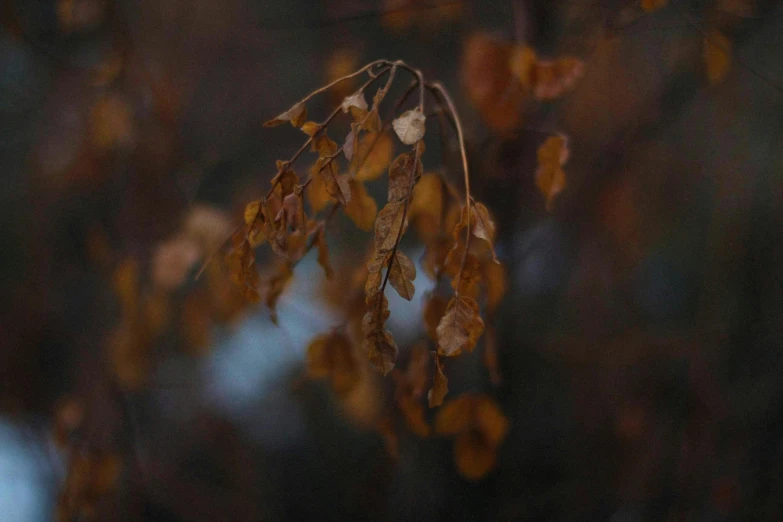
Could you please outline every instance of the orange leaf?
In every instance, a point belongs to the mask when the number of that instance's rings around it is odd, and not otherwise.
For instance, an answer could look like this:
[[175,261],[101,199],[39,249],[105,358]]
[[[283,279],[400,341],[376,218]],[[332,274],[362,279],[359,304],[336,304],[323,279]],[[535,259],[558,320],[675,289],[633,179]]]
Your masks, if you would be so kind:
[[450,300],[445,314],[437,327],[438,345],[438,354],[446,356],[455,356],[465,351],[472,351],[478,339],[483,332],[484,324],[480,316],[478,305],[474,299],[464,296],[455,296]]
[[413,282],[416,276],[416,268],[412,261],[402,252],[398,249],[395,253],[394,258],[389,270],[389,281],[394,289],[397,291],[400,296],[407,300],[412,300],[415,290]]
[[369,195],[363,183],[353,179],[349,179],[349,184],[351,196],[350,200],[344,209],[345,214],[362,230],[368,231],[372,229],[377,213],[377,204],[373,198]]
[[550,136],[539,148],[537,153],[538,165],[536,173],[536,184],[546,199],[547,210],[551,210],[554,198],[565,188],[566,182],[565,174],[562,168],[568,158],[569,153],[565,136]]

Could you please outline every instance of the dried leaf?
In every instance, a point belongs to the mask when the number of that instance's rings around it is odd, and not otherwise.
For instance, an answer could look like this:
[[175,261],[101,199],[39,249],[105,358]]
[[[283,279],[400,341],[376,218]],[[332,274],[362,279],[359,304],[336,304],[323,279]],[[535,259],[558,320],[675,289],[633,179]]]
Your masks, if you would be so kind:
[[430,408],[436,407],[442,405],[444,398],[448,392],[448,380],[444,373],[442,364],[439,358],[435,354],[435,363],[436,367],[433,379],[433,387],[428,393],[428,403]]
[[332,140],[324,133],[322,133],[313,140],[311,145],[312,151],[317,152],[322,157],[330,157],[335,155],[339,149],[337,143]]
[[298,104],[263,124],[267,127],[273,127],[284,123],[288,121],[295,127],[301,127],[306,122],[307,114],[307,108],[302,104]]
[[347,160],[351,161],[354,155],[354,151],[358,149],[358,137],[357,135],[358,129],[355,128],[355,124],[351,124],[351,130],[346,136],[342,149],[344,155]]
[[285,218],[287,224],[296,229],[303,230],[304,222],[304,216],[302,210],[302,203],[300,195],[293,193],[286,195],[283,201],[281,212]]
[[342,110],[345,114],[352,108],[357,108],[364,111],[368,110],[368,105],[362,91],[359,91],[355,93],[346,97],[343,101],[341,105]]
[[398,349],[391,335],[391,333],[384,329],[372,330],[365,338],[363,346],[368,353],[369,361],[372,367],[386,376],[394,367],[398,353]]
[[391,138],[385,133],[369,132],[364,135],[360,140],[351,160],[351,172],[356,179],[364,181],[372,180],[377,178],[385,172],[392,158],[394,148],[394,144]]
[[449,302],[446,312],[437,328],[438,344],[438,354],[445,356],[455,356],[465,351],[472,351],[478,339],[483,332],[484,324],[480,316],[478,305],[474,299],[466,296],[455,296]]
[[484,263],[483,268],[483,278],[486,288],[486,308],[488,312],[493,312],[501,302],[507,290],[507,277],[505,269],[502,265],[495,263]]
[[554,198],[565,188],[566,182],[565,174],[562,168],[568,158],[569,153],[566,140],[563,136],[550,136],[539,148],[537,153],[538,163],[538,167],[536,173],[536,184],[546,199],[547,210],[551,210]]
[[492,249],[493,259],[494,263],[499,263],[495,254],[494,245],[496,234],[496,226],[490,215],[490,214],[486,207],[481,203],[477,202],[473,204],[473,212],[476,216],[475,223],[472,230],[474,236],[487,242]]
[[407,145],[412,145],[421,140],[425,134],[425,122],[426,118],[422,112],[417,108],[405,112],[392,122],[392,126],[394,130],[401,142]]
[[351,199],[345,207],[344,212],[361,230],[368,231],[372,229],[377,213],[377,204],[373,198],[369,195],[363,183],[353,179],[349,179],[349,188],[351,195]]
[[333,200],[326,189],[326,185],[321,175],[313,175],[306,190],[307,197],[313,212],[319,212],[325,208],[329,202]]
[[320,124],[312,121],[308,121],[301,126],[301,130],[307,135],[313,137],[320,128]]
[[394,289],[397,291],[400,296],[407,300],[412,300],[415,290],[413,282],[416,276],[416,268],[412,261],[402,252],[398,249],[394,255],[394,260],[390,267],[389,276],[389,281]]
[[378,214],[375,225],[374,249],[376,254],[381,255],[392,251],[403,231],[406,224],[402,221],[405,213],[403,202],[397,201],[390,201]]
[[[389,178],[388,201],[401,201],[409,197],[414,184],[422,175],[423,170],[421,163],[412,152],[400,154],[392,163],[389,168]],[[414,175],[414,166],[415,168],[415,178]]]
[[341,204],[345,205],[351,200],[351,195],[348,176],[339,174],[337,164],[332,160],[322,156],[313,167],[313,173],[322,178],[327,192]]

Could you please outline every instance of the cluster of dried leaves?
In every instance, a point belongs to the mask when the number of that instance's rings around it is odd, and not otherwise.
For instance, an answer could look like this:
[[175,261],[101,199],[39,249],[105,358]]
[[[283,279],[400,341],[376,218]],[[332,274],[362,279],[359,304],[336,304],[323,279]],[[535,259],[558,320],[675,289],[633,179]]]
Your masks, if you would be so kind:
[[[425,299],[423,318],[429,340],[410,352],[407,372],[395,371],[395,403],[412,432],[425,437],[431,433],[423,403],[425,390],[429,407],[441,406],[448,391],[445,360],[474,350],[486,327],[480,311],[495,313],[505,291],[505,273],[495,254],[496,226],[487,207],[471,198],[461,123],[448,94],[440,84],[427,84],[420,73],[403,62],[379,60],[318,89],[266,124],[271,127],[288,122],[309,137],[289,161],[277,161],[277,172],[265,197],[246,205],[243,225],[234,232],[227,260],[232,278],[249,301],[264,301],[274,317],[275,304],[294,274],[294,266],[314,247],[327,278],[334,276],[326,240],[327,223],[340,209],[361,230],[374,232],[368,256],[353,278],[352,292],[344,292],[347,314],[342,325],[312,340],[308,348],[308,376],[328,380],[336,395],[346,397],[363,381],[365,361],[384,376],[394,370],[400,350],[387,325],[390,314],[386,293],[387,285],[409,302],[415,294],[416,265],[400,246],[411,222],[426,249],[421,262],[425,274],[437,283]],[[440,173],[423,171],[427,117],[424,111],[428,94],[441,118],[456,130],[464,171],[464,195]],[[306,104],[314,95],[364,73],[370,77],[359,89],[347,96],[322,123],[309,120]],[[407,71],[414,80],[387,116],[381,117],[381,105],[399,71]],[[255,248],[267,243],[278,260],[263,282],[256,263]],[[388,174],[387,198],[381,209],[364,185],[379,178],[384,172]],[[350,130],[338,142],[328,136],[329,126],[340,114],[349,118]],[[308,149],[317,156],[304,180],[294,172],[294,164]],[[420,100],[412,109],[401,110],[408,97],[418,90]],[[385,77],[368,104],[367,89]],[[390,425],[388,411],[377,424]],[[394,157],[396,142],[407,148]],[[465,475],[474,479],[483,474],[463,470]],[[485,358],[496,366],[496,356]],[[496,379],[497,367],[489,368]]]

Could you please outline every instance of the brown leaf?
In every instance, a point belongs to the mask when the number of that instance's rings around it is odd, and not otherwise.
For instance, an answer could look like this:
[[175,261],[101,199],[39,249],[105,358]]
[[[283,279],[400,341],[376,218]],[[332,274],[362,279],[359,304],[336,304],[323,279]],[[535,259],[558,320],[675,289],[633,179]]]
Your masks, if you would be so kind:
[[317,153],[322,157],[330,157],[336,154],[339,149],[337,143],[332,140],[323,132],[314,139],[311,145],[312,150]]
[[414,220],[418,234],[425,243],[429,243],[440,231],[442,225],[444,205],[443,183],[437,174],[428,173],[423,175],[414,187],[413,195],[408,212],[410,219]]
[[302,104],[298,104],[263,124],[267,127],[273,127],[284,123],[288,121],[295,127],[301,127],[306,122],[307,114],[307,108]]
[[337,165],[334,161],[321,156],[313,167],[313,174],[320,176],[324,183],[327,192],[341,204],[345,205],[351,200],[351,194],[347,176],[341,175],[339,173]]
[[292,228],[301,230],[304,226],[304,216],[302,210],[302,204],[301,197],[295,193],[291,193],[284,197],[281,211],[285,217],[286,223],[292,227]]
[[365,338],[363,345],[364,349],[368,352],[369,360],[372,367],[386,376],[394,367],[398,353],[398,349],[391,335],[391,333],[384,329],[372,330]]
[[495,263],[499,263],[494,252],[494,245],[496,234],[496,226],[487,208],[481,203],[474,203],[472,211],[476,214],[475,223],[472,230],[472,234],[478,238],[487,242],[492,249],[493,256],[493,260]]
[[308,121],[301,126],[302,131],[309,136],[314,136],[316,132],[320,129],[320,124],[312,121]]
[[342,149],[344,155],[347,160],[351,161],[354,155],[354,152],[359,148],[358,141],[358,135],[357,137],[358,130],[354,124],[351,125],[351,130],[346,136]]
[[505,269],[501,264],[485,262],[483,265],[483,278],[486,288],[486,308],[488,312],[493,312],[501,302],[507,290],[507,278]]
[[435,362],[436,368],[433,377],[433,387],[428,393],[428,402],[430,408],[436,407],[442,405],[444,398],[448,392],[448,380],[444,373],[442,364],[439,358],[435,355]]
[[394,130],[401,142],[407,145],[412,145],[421,140],[425,134],[425,124],[426,118],[422,112],[417,108],[405,112],[392,122],[392,126]]
[[405,213],[403,202],[397,201],[390,201],[378,214],[375,224],[374,248],[376,254],[384,254],[392,251],[407,224],[402,221]]
[[[389,168],[389,178],[388,201],[400,201],[406,199],[411,193],[413,185],[422,175],[422,167],[421,163],[412,152],[400,154],[392,163]],[[414,165],[415,167],[415,179],[411,179],[414,175]]]
[[537,153],[538,163],[538,167],[536,173],[536,184],[546,199],[547,210],[551,210],[554,198],[565,188],[566,182],[565,174],[562,168],[568,158],[569,153],[566,140],[563,136],[550,136],[539,148]]
[[385,172],[392,158],[394,147],[392,139],[385,133],[369,132],[364,135],[359,141],[351,159],[351,172],[356,179],[364,181],[372,180],[377,178]]
[[377,205],[374,199],[368,193],[363,183],[353,179],[349,179],[351,198],[344,210],[345,213],[361,230],[368,231],[372,229],[377,213]]
[[464,296],[455,296],[449,302],[446,312],[437,328],[438,344],[438,354],[445,356],[455,356],[465,351],[472,351],[478,339],[483,332],[484,324],[480,316],[478,305],[474,299]]
[[413,282],[416,276],[416,268],[412,261],[402,252],[398,249],[394,255],[394,260],[390,266],[389,277],[389,281],[394,289],[397,291],[400,296],[407,300],[412,300],[415,290]]

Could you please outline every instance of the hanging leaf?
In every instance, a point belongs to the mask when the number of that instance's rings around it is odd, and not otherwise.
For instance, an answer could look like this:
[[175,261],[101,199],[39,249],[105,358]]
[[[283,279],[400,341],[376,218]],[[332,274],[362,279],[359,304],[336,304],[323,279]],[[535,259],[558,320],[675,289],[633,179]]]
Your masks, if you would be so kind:
[[402,252],[398,249],[394,255],[394,260],[390,266],[389,275],[389,281],[394,289],[397,291],[400,296],[409,301],[412,300],[415,290],[413,282],[416,276],[416,268],[412,261]]
[[312,121],[308,121],[303,124],[300,129],[307,135],[313,137],[320,128],[320,124]]
[[339,175],[338,166],[334,161],[325,157],[320,157],[312,169],[314,177],[319,175],[324,183],[327,193],[344,206],[350,201],[351,195],[348,176]]
[[373,198],[369,195],[363,183],[353,179],[348,180],[351,198],[344,210],[345,213],[356,225],[361,230],[368,231],[372,229],[377,213],[377,204]]
[[306,190],[307,197],[313,212],[319,212],[325,208],[329,202],[333,200],[326,189],[326,185],[321,175],[317,174],[312,176]]
[[441,319],[445,314],[448,304],[445,298],[437,294],[430,294],[425,297],[423,308],[423,317],[424,323],[427,333],[432,340],[437,342],[437,334],[436,330]]
[[464,296],[454,296],[448,304],[446,312],[437,328],[438,344],[438,354],[445,356],[455,356],[465,351],[472,351],[478,339],[483,332],[484,324],[480,316],[478,305],[474,299]]
[[342,110],[345,114],[352,108],[357,108],[365,112],[368,108],[368,105],[366,100],[362,91],[359,91],[355,93],[346,97],[343,101],[341,105]]
[[397,201],[393,201],[388,203],[379,213],[375,223],[375,229],[374,246],[376,254],[384,254],[391,251],[397,243],[398,237],[402,235],[406,223],[402,223],[405,212],[403,202]]
[[477,202],[473,204],[473,211],[476,215],[475,224],[472,229],[472,233],[474,236],[487,242],[492,250],[493,260],[494,262],[499,264],[494,249],[494,245],[496,234],[496,226],[490,215],[490,214],[486,207],[481,203]]
[[375,179],[382,175],[386,170],[392,158],[394,147],[392,139],[385,133],[370,132],[363,135],[351,159],[351,172],[356,179],[363,181],[367,181]]
[[363,347],[368,352],[369,361],[372,367],[384,375],[386,375],[394,368],[398,353],[398,349],[389,331],[384,329],[375,329],[365,336]]
[[394,130],[401,142],[407,145],[412,145],[421,140],[425,134],[425,122],[426,118],[422,112],[417,108],[405,112],[392,122],[392,126]]
[[400,154],[392,163],[389,168],[389,178],[388,201],[401,201],[407,198],[411,193],[411,187],[422,175],[423,170],[421,163],[412,152]]
[[279,264],[276,270],[264,283],[265,295],[265,302],[269,310],[272,321],[277,325],[277,317],[276,308],[277,302],[293,276],[293,268],[290,262],[287,261]]
[[307,108],[302,104],[298,104],[272,119],[264,123],[264,127],[273,127],[284,123],[287,121],[291,123],[294,127],[301,127],[306,122],[307,114]]
[[539,148],[537,153],[538,165],[536,173],[536,183],[539,189],[546,199],[547,210],[551,210],[554,199],[565,187],[566,183],[566,178],[562,166],[566,163],[569,153],[565,137],[557,135],[549,137]]
[[312,151],[317,152],[322,157],[331,157],[335,155],[339,149],[337,143],[332,140],[324,133],[322,133],[313,140],[311,146]]

